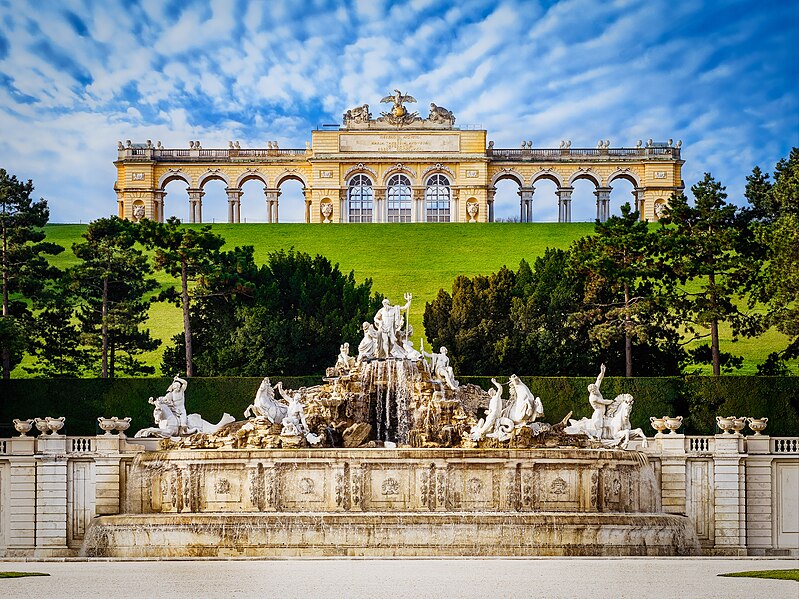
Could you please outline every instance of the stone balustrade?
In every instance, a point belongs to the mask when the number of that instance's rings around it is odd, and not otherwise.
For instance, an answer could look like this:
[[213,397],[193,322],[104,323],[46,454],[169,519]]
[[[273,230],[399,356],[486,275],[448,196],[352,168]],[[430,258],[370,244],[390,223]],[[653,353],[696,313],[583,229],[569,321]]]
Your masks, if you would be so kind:
[[[687,515],[693,523],[704,552],[709,555],[799,555],[799,437],[728,434],[701,436],[662,433],[650,438],[648,447],[642,449],[640,441],[631,441],[630,449],[638,449],[646,455],[662,490],[656,499],[657,507],[666,513]],[[88,523],[95,517],[129,512],[125,490],[135,457],[142,451],[157,449],[159,439],[132,439],[119,435],[80,436],[45,435],[0,439],[0,557],[32,556],[43,557],[73,556],[78,554]]]

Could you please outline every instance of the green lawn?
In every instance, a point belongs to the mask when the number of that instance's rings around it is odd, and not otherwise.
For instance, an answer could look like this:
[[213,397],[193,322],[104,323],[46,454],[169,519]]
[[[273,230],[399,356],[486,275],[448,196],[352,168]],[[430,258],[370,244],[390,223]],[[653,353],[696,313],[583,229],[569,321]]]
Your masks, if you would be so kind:
[[47,573],[31,572],[18,572],[14,571],[8,572],[4,572],[0,571],[0,579],[5,578],[16,578],[34,576],[51,576]]
[[[291,247],[313,255],[322,253],[346,272],[352,270],[359,281],[369,277],[373,280],[373,289],[382,293],[395,303],[401,303],[404,292],[414,293],[409,320],[420,336],[423,332],[422,320],[425,304],[433,299],[441,287],[451,291],[452,280],[458,275],[489,274],[504,265],[516,269],[521,258],[531,262],[549,247],[566,249],[572,241],[593,232],[593,223],[537,223],[533,224],[505,223],[475,224],[349,224],[345,225],[299,224],[214,224],[212,230],[226,239],[227,247],[254,245],[256,262],[266,262],[268,252]],[[747,359],[742,374],[754,374],[756,365],[771,351],[785,345],[783,337],[774,331],[758,339],[740,341],[733,345],[730,341],[729,331],[725,331],[724,350],[745,354]],[[182,331],[182,319],[178,308],[165,304],[154,304],[151,310],[149,325],[155,336],[167,342],[173,335]],[[70,248],[85,229],[85,225],[47,225],[48,239],[68,249],[51,261],[62,268],[77,262]],[[147,359],[152,365],[159,365],[164,345]],[[156,277],[164,286],[174,282],[167,276],[159,272]],[[13,375],[26,376],[19,367]]]
[[751,571],[721,574],[718,576],[727,577],[744,577],[768,579],[790,580],[799,581],[799,569],[785,569],[783,570],[773,570]]

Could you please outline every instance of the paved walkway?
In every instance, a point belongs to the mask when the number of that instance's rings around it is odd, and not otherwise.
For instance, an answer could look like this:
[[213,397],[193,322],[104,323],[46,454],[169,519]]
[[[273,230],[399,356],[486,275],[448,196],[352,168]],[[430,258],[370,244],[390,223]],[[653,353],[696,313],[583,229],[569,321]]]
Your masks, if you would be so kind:
[[799,582],[717,577],[719,573],[753,570],[798,568],[798,559],[642,558],[560,558],[496,559],[314,559],[222,561],[210,560],[152,561],[0,562],[0,571],[46,571],[50,576],[0,580],[0,597],[25,599],[51,597],[85,599],[119,597],[230,599],[248,598],[313,599],[361,598],[366,599],[435,599],[566,598],[591,599],[596,598],[637,599],[685,597],[707,599],[761,598],[776,599],[798,599]]

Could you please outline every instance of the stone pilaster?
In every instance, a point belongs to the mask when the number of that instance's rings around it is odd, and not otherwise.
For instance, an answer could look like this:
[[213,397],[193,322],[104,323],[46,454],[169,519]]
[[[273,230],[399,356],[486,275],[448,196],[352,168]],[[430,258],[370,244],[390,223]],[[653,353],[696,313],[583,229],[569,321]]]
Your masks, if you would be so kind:
[[519,189],[520,202],[521,208],[520,222],[532,222],[532,213],[533,197],[535,189],[533,186],[527,188],[523,187]]
[[238,188],[225,188],[228,200],[228,223],[240,223],[240,215],[241,203],[242,189]]
[[7,556],[12,557],[32,556],[36,543],[36,517],[37,491],[36,480],[37,470],[34,455],[35,439],[31,437],[18,437],[10,440],[10,464],[6,498],[8,502],[6,512],[8,527],[6,532]]
[[120,478],[120,443],[122,439],[116,435],[110,436],[101,435],[96,438],[95,444],[97,455],[95,459],[95,507],[97,515],[111,515],[120,513],[120,495],[121,491]]
[[639,212],[641,219],[644,220],[645,218],[644,209],[645,211],[645,192],[644,188],[635,188],[632,193],[634,200],[634,204],[635,210]]
[[745,468],[744,459],[746,455],[742,450],[743,439],[741,435],[720,434],[715,436],[714,465],[714,491],[713,495],[715,519],[715,545],[712,553],[718,555],[746,555],[746,509]]
[[67,485],[68,465],[66,455],[67,437],[47,435],[36,439],[40,455],[36,463],[36,549],[34,554],[38,557],[53,557],[69,555],[70,552],[67,541]]
[[597,187],[594,194],[597,198],[597,218],[600,222],[604,222],[610,217],[610,199],[611,187]]

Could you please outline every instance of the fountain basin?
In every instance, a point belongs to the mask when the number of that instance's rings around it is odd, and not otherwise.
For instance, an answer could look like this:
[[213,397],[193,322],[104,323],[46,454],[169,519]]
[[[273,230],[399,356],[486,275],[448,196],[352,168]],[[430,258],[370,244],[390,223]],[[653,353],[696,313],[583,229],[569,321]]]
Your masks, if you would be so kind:
[[699,555],[699,547],[693,527],[684,516],[660,514],[658,484],[644,454],[635,451],[563,448],[541,449],[360,449],[305,449],[301,450],[227,449],[144,452],[137,457],[128,479],[127,514],[96,518],[87,532],[83,555],[102,557],[184,556],[421,555]]

